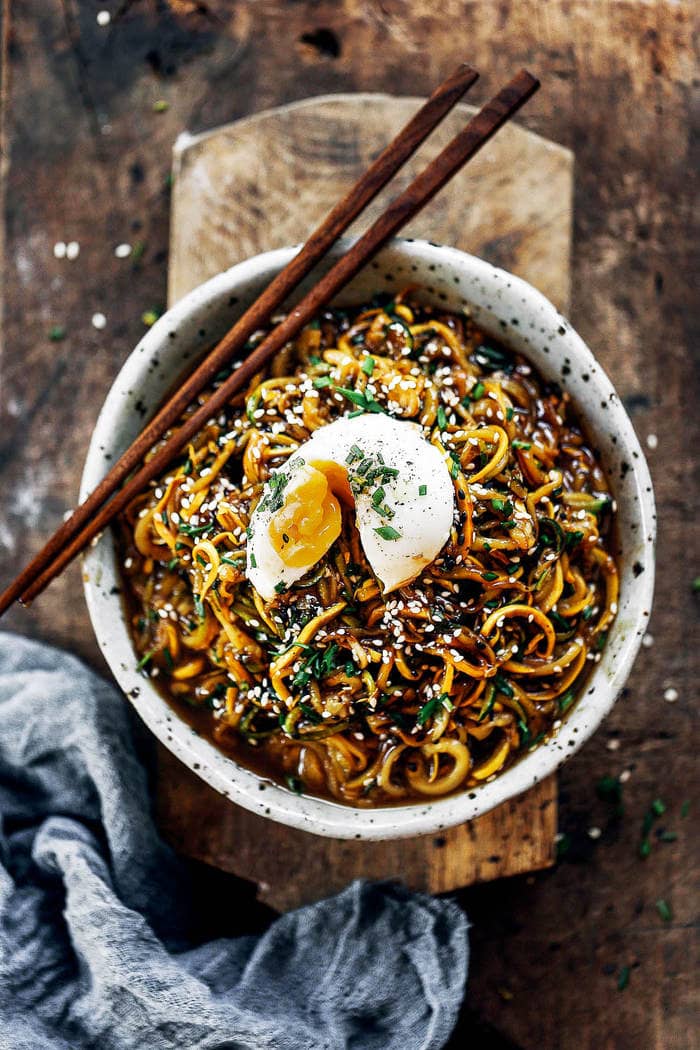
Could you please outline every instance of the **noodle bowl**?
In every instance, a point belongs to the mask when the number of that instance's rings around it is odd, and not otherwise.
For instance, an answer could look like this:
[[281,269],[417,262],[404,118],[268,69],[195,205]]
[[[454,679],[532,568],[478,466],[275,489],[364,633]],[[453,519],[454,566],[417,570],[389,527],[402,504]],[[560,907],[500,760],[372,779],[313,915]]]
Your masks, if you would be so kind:
[[[437,798],[488,782],[553,735],[574,704],[590,669],[599,661],[618,607],[618,571],[610,540],[615,507],[604,472],[566,391],[538,376],[529,360],[489,338],[467,315],[424,305],[414,290],[355,307],[329,310],[306,328],[220,417],[210,422],[162,479],[132,502],[118,525],[127,612],[140,668],[190,721],[237,761],[298,791],[362,808]],[[425,442],[438,451],[451,479],[452,522],[443,547],[412,579],[387,593],[363,549],[352,500],[341,505],[337,539],[294,584],[265,599],[250,580],[250,540],[259,507],[302,445],[338,420],[379,416],[417,425]],[[354,463],[343,459],[343,471],[370,478],[374,506],[388,511],[374,531],[389,541],[399,530],[387,495],[392,477],[361,447]]]

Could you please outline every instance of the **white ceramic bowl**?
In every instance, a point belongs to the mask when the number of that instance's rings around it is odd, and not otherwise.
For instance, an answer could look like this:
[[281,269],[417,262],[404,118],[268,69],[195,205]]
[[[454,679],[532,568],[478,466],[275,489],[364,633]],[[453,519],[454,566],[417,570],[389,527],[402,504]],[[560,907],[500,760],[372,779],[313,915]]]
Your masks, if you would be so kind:
[[[244,807],[294,827],[336,838],[384,839],[433,832],[475,818],[548,776],[584,743],[611,708],[625,683],[647,625],[653,593],[655,524],[654,501],[648,468],[632,425],[611,384],[587,346],[547,299],[523,280],[463,252],[421,241],[403,240],[392,243],[352,283],[337,301],[361,303],[380,290],[395,290],[408,282],[421,284],[425,300],[456,311],[466,307],[484,330],[527,355],[540,372],[571,392],[604,463],[616,499],[621,577],[619,610],[602,655],[582,695],[552,740],[529,753],[492,782],[443,799],[382,808],[358,809],[311,797],[300,796],[238,765],[190,728],[136,669],[136,660],[117,589],[120,584],[112,535],[107,532],[85,558],[85,590],[90,614],[101,649],[117,680],[151,730],[175,755],[218,791]],[[209,344],[223,333],[297,250],[292,247],[262,254],[221,273],[187,295],[150,329],[123,366],[103,406],[92,438],[82,478],[81,498],[94,488],[107,469],[136,434],[178,374]],[[332,262],[343,249],[341,245],[329,258]]]

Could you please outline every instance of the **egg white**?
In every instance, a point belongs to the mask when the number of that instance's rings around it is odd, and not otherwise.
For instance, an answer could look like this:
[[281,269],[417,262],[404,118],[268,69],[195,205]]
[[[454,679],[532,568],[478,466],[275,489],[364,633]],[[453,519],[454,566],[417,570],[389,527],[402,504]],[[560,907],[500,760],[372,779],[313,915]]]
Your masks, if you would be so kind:
[[[372,502],[372,494],[380,483],[371,484],[366,491],[355,492],[355,517],[364,553],[384,592],[389,593],[413,579],[436,558],[449,536],[454,510],[454,490],[448,467],[442,454],[426,440],[419,425],[382,414],[368,414],[352,417],[344,417],[318,429],[275,474],[284,474],[283,498],[287,500],[315,462],[330,461],[353,473],[359,461],[358,451],[378,465],[382,463],[399,474],[380,482],[386,493],[384,504],[394,512],[392,517],[381,516]],[[272,545],[268,528],[276,510],[270,508],[271,479],[267,481],[260,503],[252,515],[247,551],[247,576],[266,602],[296,582],[312,568],[318,558],[303,566],[293,567],[286,565]],[[399,534],[397,538],[386,538],[375,530],[387,526]]]

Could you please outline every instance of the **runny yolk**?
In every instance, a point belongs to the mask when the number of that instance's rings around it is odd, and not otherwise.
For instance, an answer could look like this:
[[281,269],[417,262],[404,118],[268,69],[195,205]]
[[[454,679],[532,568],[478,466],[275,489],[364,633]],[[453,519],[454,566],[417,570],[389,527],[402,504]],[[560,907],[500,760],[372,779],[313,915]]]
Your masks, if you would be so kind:
[[[287,496],[284,505],[271,518],[269,526],[270,540],[284,563],[291,568],[310,567],[320,560],[340,534],[342,523],[340,504],[330,487],[336,480],[343,483],[350,493],[345,473],[339,465],[325,462],[317,466],[335,468],[330,483],[323,469],[310,466],[303,479]],[[340,494],[345,495],[340,484]]]

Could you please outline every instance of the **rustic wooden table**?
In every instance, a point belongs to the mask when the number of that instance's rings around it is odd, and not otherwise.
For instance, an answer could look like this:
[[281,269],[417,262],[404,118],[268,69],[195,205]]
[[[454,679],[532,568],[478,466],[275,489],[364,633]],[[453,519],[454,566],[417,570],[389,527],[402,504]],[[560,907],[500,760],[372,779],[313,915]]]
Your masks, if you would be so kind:
[[[142,314],[165,303],[171,146],[182,129],[195,132],[275,104],[326,92],[367,90],[420,95],[464,57],[484,71],[476,102],[522,62],[540,75],[544,86],[522,118],[529,127],[574,149],[576,156],[572,320],[610,373],[648,447],[660,513],[659,568],[651,635],[619,704],[600,732],[561,772],[562,860],[554,871],[471,889],[462,898],[473,924],[471,973],[464,1015],[451,1045],[589,1050],[685,1050],[698,1046],[697,903],[698,722],[697,596],[691,585],[700,572],[697,511],[698,379],[692,356],[697,336],[697,228],[693,228],[692,90],[698,84],[692,3],[634,2],[443,0],[249,2],[226,0],[3,0],[2,11],[0,170],[3,321],[0,414],[0,578],[4,581],[56,526],[74,498],[88,436],[109,383],[143,330]],[[3,625],[66,645],[100,667],[74,568],[29,613],[14,611]],[[268,916],[232,904],[230,916],[200,912],[200,935],[260,926]],[[668,807],[655,822],[649,858],[639,857],[640,827],[654,798]],[[623,774],[624,812],[596,794],[597,781]],[[228,877],[202,868],[203,898]],[[55,258],[54,245],[76,241],[78,257]],[[129,259],[114,256],[120,242],[135,246]],[[249,902],[250,890],[241,885],[231,900]],[[658,899],[671,908],[665,920],[656,908]],[[495,241],[489,254],[496,263],[502,248]]]

